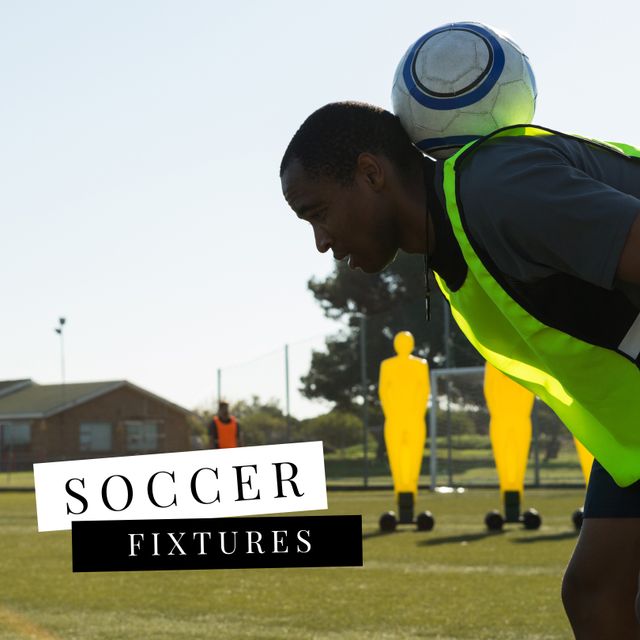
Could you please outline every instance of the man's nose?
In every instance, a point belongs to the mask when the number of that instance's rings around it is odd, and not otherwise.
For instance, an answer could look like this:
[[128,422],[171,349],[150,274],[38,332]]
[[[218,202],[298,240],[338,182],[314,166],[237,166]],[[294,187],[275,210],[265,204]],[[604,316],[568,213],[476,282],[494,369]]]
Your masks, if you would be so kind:
[[324,253],[330,249],[331,245],[331,240],[329,236],[326,231],[317,226],[314,226],[314,236],[317,249],[320,253]]

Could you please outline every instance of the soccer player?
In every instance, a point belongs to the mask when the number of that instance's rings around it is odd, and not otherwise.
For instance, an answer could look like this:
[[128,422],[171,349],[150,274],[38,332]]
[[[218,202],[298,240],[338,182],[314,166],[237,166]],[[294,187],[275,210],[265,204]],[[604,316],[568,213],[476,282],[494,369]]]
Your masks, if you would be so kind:
[[294,212],[313,228],[316,248],[370,274],[385,269],[399,250],[425,255],[425,272],[431,267],[459,325],[485,359],[547,402],[596,458],[586,495],[583,527],[563,580],[562,600],[577,639],[640,638],[635,607],[640,566],[640,309],[640,163],[638,150],[622,145],[615,147],[532,127],[509,128],[478,141],[446,161],[427,158],[413,146],[397,118],[387,111],[361,103],[333,103],[314,112],[295,133],[283,157],[280,172],[283,194]]
[[241,446],[240,426],[235,416],[229,414],[229,406],[228,402],[220,401],[217,414],[213,418],[209,426],[209,438],[211,448],[232,448]]

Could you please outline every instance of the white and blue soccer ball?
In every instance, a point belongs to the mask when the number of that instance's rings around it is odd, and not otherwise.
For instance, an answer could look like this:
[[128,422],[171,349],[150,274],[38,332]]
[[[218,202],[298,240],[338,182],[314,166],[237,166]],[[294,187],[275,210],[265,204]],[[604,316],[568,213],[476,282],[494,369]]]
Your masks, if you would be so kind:
[[393,109],[414,143],[424,152],[437,157],[446,157],[462,145],[502,127],[515,124],[530,124],[534,115],[537,92],[534,75],[527,57],[519,47],[502,32],[479,23],[460,22],[445,25],[428,32],[411,45],[396,69],[392,91]]

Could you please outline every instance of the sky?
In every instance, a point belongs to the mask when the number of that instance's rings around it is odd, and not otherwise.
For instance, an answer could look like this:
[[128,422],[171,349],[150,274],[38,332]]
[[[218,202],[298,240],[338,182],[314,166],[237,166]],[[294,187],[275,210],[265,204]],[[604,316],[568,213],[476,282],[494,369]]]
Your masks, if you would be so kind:
[[596,1],[546,0],[527,4],[504,0],[440,2],[389,0],[258,1],[168,0],[0,0],[0,204],[2,257],[0,335],[0,379],[31,378],[42,384],[61,382],[61,342],[54,330],[63,316],[66,382],[126,379],[189,409],[213,407],[220,369],[223,395],[232,400],[258,395],[284,402],[284,344],[290,345],[291,412],[299,417],[321,413],[327,406],[302,402],[296,391],[311,350],[341,326],[325,317],[306,286],[310,277],[323,278],[333,270],[333,257],[316,253],[310,229],[295,217],[282,198],[278,174],[281,156],[295,130],[313,110],[331,101],[357,99],[389,108],[394,69],[407,48],[426,31],[451,21],[479,21],[505,30],[529,57],[539,87],[535,123],[608,140],[640,143],[640,91],[635,75],[640,5],[624,0]]

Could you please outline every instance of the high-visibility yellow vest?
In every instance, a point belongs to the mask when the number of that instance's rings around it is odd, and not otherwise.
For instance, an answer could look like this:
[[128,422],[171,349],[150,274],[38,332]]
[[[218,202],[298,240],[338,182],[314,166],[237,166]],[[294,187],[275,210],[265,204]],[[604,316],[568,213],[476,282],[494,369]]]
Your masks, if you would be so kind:
[[[566,135],[538,127],[521,125],[502,129],[467,145],[444,163],[443,178],[445,209],[467,268],[463,283],[455,290],[450,290],[442,276],[435,273],[438,283],[451,306],[452,314],[465,335],[487,361],[545,401],[575,435],[613,477],[618,485],[627,486],[640,479],[640,374],[638,363],[640,348],[640,315],[620,292],[611,292],[568,276],[559,275],[566,290],[585,290],[576,294],[575,306],[567,306],[563,322],[549,321],[548,314],[538,312],[531,300],[519,295],[469,233],[462,204],[458,197],[465,159],[490,140],[505,136],[531,136]],[[588,142],[632,158],[640,158],[640,150],[627,145],[589,141]],[[556,302],[559,306],[575,304],[558,295]],[[590,311],[594,316],[582,322],[579,315]],[[593,305],[587,304],[590,294],[597,297]]]

